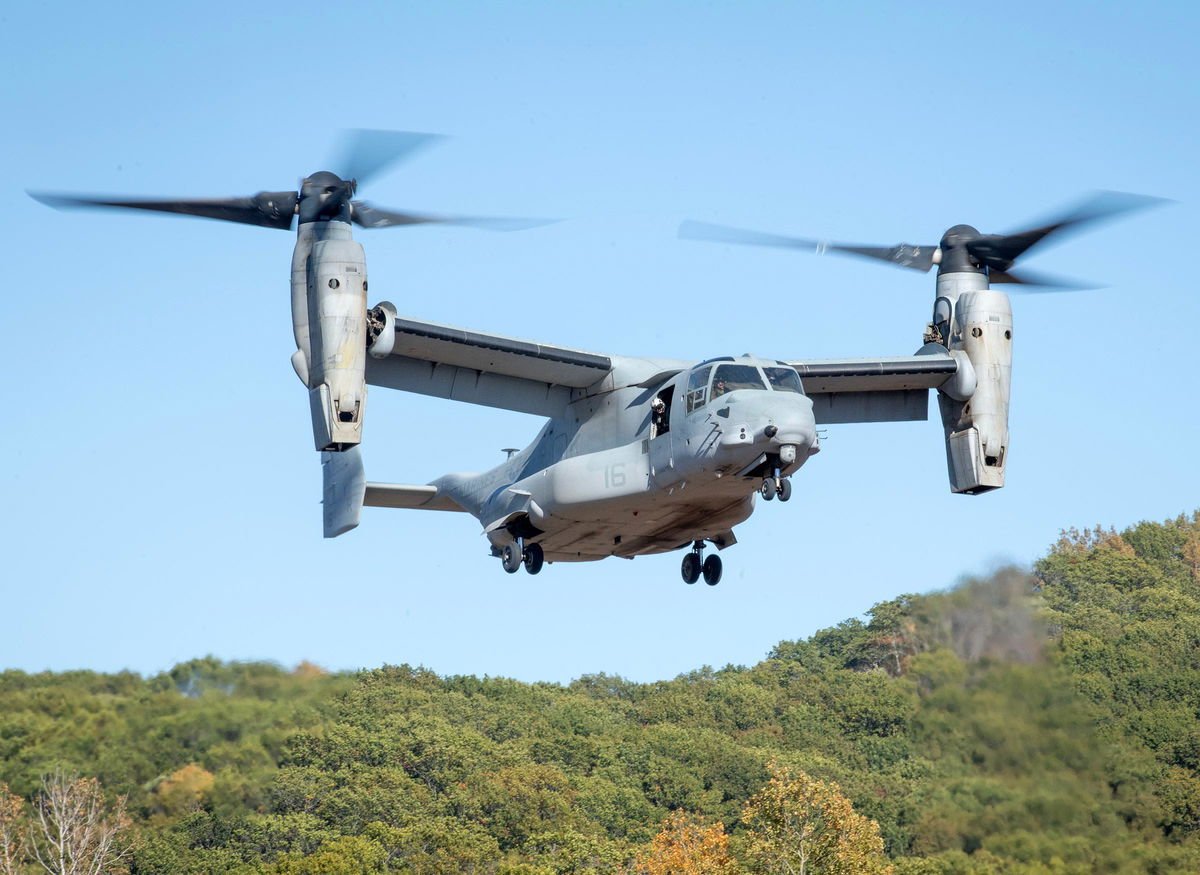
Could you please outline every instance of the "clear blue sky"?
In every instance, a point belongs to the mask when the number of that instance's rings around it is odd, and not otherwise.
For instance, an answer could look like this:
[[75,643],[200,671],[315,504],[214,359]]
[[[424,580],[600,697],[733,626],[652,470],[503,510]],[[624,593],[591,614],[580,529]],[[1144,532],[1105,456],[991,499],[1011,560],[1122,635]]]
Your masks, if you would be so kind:
[[[652,681],[706,664],[754,663],[779,640],[803,637],[902,592],[936,589],[1002,561],[1032,562],[1064,527],[1156,520],[1200,507],[1197,246],[1200,7],[1189,3],[729,3],[235,3],[8,4],[0,95],[7,183],[0,195],[6,255],[4,412],[0,415],[2,576],[0,667],[157,671],[200,654],[350,668],[409,662],[439,671],[561,681],[599,670]],[[26,198],[24,188],[210,197],[284,189],[327,164],[346,126],[440,132],[452,138],[373,182],[363,194],[383,207],[566,219],[519,235],[432,228],[363,231],[374,299],[390,299],[407,315],[604,352],[698,358],[749,351],[779,358],[907,354],[917,348],[932,302],[933,277],[852,260],[677,241],[676,226],[685,217],[784,233],[884,244],[934,241],[955,222],[997,232],[1022,227],[1094,189],[1128,190],[1178,200],[1031,257],[1029,267],[1108,283],[1103,292],[1017,297],[1008,488],[979,498],[950,495],[938,422],[830,427],[823,451],[798,477],[792,503],[762,505],[725,556],[725,581],[715,589],[681,583],[677,555],[548,567],[539,577],[504,575],[468,516],[367,509],[361,528],[333,542],[320,539],[320,479],[304,391],[292,372],[288,276],[292,234],[180,217],[52,211]],[[370,478],[418,484],[449,470],[482,470],[537,433],[538,419],[373,389],[364,451]]]

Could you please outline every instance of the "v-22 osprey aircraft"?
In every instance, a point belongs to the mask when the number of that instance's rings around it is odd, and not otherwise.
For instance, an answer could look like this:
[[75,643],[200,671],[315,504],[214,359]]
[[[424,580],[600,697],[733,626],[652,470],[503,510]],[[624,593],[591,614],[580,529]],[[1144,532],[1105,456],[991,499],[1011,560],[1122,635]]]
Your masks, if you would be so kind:
[[[757,499],[789,501],[792,476],[819,450],[818,427],[826,424],[925,420],[930,390],[936,391],[952,492],[974,496],[1003,486],[1009,445],[1008,419],[1013,323],[1009,298],[994,282],[1053,288],[1060,282],[1012,269],[1019,256],[1061,231],[1158,201],[1108,192],[1037,228],[1004,235],[984,234],[965,224],[948,229],[937,245],[878,247],[828,243],[685,221],[681,237],[862,256],[925,272],[938,266],[932,318],[915,355],[814,360],[724,356],[699,362],[602,354],[407,318],[387,301],[369,307],[365,251],[352,235],[352,225],[373,228],[440,222],[513,231],[539,222],[428,215],[385,210],[352,198],[366,177],[437,139],[431,135],[375,131],[354,132],[340,175],[326,170],[304,178],[298,191],[264,192],[245,198],[158,201],[32,194],[55,207],[117,207],[180,213],[287,230],[299,219],[291,274],[294,370],[308,391],[315,444],[323,465],[324,535],[336,537],[358,526],[362,506],[465,512],[477,518],[505,572],[539,573],[545,562],[586,561],[683,550],[681,577],[716,585],[723,572],[718,552],[736,543],[734,528],[753,513]],[[446,474],[423,486],[366,482],[360,451],[369,385],[527,413],[548,420],[532,443],[487,472]]]

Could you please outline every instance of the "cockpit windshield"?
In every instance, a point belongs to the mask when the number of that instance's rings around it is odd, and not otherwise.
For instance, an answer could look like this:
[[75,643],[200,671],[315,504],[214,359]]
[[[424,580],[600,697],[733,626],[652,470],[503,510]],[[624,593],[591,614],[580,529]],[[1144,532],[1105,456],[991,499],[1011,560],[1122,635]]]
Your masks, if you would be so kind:
[[715,370],[712,386],[712,394],[713,398],[734,390],[766,390],[763,379],[758,369],[751,365],[721,364]]
[[772,389],[776,391],[782,391],[803,394],[803,389],[798,373],[791,367],[765,367],[764,371]]

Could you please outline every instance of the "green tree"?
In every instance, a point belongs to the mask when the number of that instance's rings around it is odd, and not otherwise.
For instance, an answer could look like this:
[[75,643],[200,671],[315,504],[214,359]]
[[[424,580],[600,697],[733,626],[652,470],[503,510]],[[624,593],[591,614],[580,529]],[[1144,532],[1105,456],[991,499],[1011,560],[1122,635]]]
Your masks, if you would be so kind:
[[325,842],[311,854],[303,856],[288,855],[268,870],[273,875],[364,875],[387,872],[388,853],[379,843],[363,836],[343,836]]
[[413,875],[441,875],[445,873],[474,873],[488,871],[501,855],[497,841],[476,824],[463,822],[455,818],[437,817],[424,817],[410,821],[400,828],[378,823],[369,824],[362,835],[385,849],[387,865]]

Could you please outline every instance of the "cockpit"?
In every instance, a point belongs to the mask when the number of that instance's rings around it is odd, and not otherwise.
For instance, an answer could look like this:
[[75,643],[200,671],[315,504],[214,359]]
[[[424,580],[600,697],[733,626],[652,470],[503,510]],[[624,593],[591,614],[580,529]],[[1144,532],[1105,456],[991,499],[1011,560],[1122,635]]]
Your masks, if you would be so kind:
[[690,413],[704,406],[707,402],[732,391],[743,390],[776,391],[803,394],[802,384],[796,370],[782,362],[761,365],[735,362],[731,359],[702,363],[689,374],[685,397],[685,412]]

